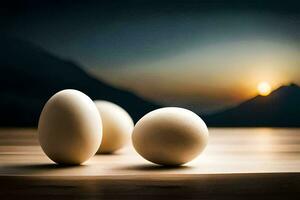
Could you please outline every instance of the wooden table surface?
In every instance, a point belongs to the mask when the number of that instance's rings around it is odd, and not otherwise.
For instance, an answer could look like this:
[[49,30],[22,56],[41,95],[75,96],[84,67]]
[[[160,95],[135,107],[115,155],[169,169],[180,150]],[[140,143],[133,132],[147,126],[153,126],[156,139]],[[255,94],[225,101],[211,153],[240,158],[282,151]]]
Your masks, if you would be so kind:
[[67,167],[56,165],[44,155],[38,143],[35,129],[0,129],[0,199],[27,197],[38,199],[97,199],[101,198],[108,199],[154,199],[163,199],[167,198],[182,199],[238,199],[242,198],[279,199],[299,194],[300,188],[300,129],[271,129],[267,128],[235,129],[226,129],[210,129],[210,139],[206,150],[196,159],[184,166],[176,168],[161,167],[150,163],[139,156],[130,145],[113,155],[96,155],[81,166],[71,166]]

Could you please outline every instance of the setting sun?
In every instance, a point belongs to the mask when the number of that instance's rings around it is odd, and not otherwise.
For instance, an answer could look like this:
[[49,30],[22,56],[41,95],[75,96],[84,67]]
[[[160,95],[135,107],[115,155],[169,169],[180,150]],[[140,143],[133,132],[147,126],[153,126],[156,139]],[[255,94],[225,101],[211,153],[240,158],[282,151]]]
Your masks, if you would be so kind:
[[257,90],[258,92],[261,96],[265,96],[269,95],[271,91],[271,87],[269,83],[267,82],[260,82],[257,86]]

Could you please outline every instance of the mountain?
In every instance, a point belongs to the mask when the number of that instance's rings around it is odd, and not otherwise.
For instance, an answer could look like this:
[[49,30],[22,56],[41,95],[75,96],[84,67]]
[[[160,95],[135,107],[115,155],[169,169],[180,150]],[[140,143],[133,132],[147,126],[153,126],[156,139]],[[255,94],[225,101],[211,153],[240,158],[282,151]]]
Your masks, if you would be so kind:
[[[60,90],[70,88],[79,90],[85,93],[94,100],[101,99],[111,101],[121,106],[126,109],[135,121],[148,112],[159,107],[159,106],[125,90],[119,89],[97,79],[88,73],[82,68],[76,64],[67,60],[60,58],[29,42],[9,37],[0,36],[0,45],[0,126],[36,126],[38,121],[39,115],[46,101],[54,94]],[[294,83],[286,86],[282,86],[275,90],[269,96],[257,96],[242,103],[235,107],[231,108],[209,115],[203,116],[204,121],[210,126],[221,127],[250,127],[262,126],[283,127],[300,127],[300,87]]]
[[224,127],[229,127],[233,126],[240,127],[246,126],[255,127],[269,126],[274,127],[300,127],[300,87],[297,85],[292,83],[292,84],[286,86],[282,86],[275,90],[268,96],[257,96],[251,99],[246,101],[235,107],[219,112],[203,117],[209,126]]
[[62,59],[49,53],[40,47],[29,42],[9,37],[1,37],[0,42],[0,126],[36,126],[38,121],[39,115],[46,101],[54,94],[60,90],[70,88],[79,90],[90,96],[93,100],[100,99],[111,101],[121,106],[128,111],[132,118],[136,121],[146,113],[159,107],[159,106],[139,97],[132,93],[111,86],[97,79],[89,74],[76,64],[67,60]]

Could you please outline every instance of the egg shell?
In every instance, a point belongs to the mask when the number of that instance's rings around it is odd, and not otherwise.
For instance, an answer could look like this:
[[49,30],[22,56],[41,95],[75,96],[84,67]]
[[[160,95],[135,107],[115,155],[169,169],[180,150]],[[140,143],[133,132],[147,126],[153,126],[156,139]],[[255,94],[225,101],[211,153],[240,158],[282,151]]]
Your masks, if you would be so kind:
[[135,149],[142,157],[151,162],[162,165],[178,166],[187,163],[199,155],[205,147],[208,141],[208,135],[209,135],[207,127],[203,120],[193,112],[186,109],[174,107],[168,107],[155,110],[142,117],[137,123],[134,128],[132,136],[132,142]]
[[134,125],[133,121],[129,114],[121,107],[111,102],[98,100],[95,103],[101,116],[102,123],[103,127],[103,135],[101,144],[99,149],[97,153],[112,153],[118,150],[126,145],[128,141],[130,141],[131,136]]
[[40,144],[43,150],[48,157],[55,162],[60,164],[75,165],[83,163],[94,155],[97,151],[100,145],[102,137],[102,127],[100,115],[93,101],[85,94],[79,91],[71,89],[67,89],[59,92],[52,96],[45,105],[40,116],[38,127],[38,136]]

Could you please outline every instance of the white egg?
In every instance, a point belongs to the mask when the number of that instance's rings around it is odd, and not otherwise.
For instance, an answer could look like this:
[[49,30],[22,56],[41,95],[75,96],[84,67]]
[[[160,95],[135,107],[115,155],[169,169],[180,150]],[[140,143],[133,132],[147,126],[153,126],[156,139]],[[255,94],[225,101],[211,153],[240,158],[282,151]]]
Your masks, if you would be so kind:
[[71,164],[69,165],[81,164],[93,156],[97,151],[101,143],[102,133],[102,127],[100,115],[94,103],[87,95],[77,90],[67,89],[59,92],[52,96],[45,105],[40,116],[38,127],[38,133],[40,145],[47,156],[56,163],[63,164]]
[[113,103],[106,101],[94,101],[100,113],[103,127],[103,133],[102,142],[98,151],[98,153],[111,153],[123,147],[130,139],[134,125],[133,121],[128,113],[124,109],[117,105]]
[[206,125],[200,117],[191,111],[182,108],[172,107],[168,107],[155,110],[142,117],[137,123],[134,128],[132,136],[132,141],[135,149],[145,159],[154,163],[162,165],[175,165],[175,166],[184,164],[190,161],[196,157],[202,152],[206,145],[208,140],[208,130]]

